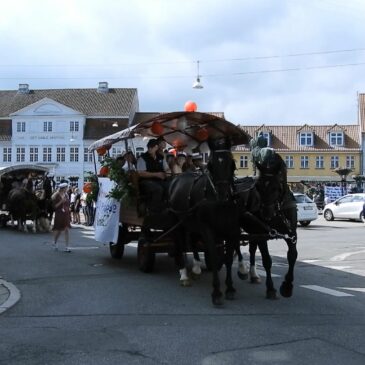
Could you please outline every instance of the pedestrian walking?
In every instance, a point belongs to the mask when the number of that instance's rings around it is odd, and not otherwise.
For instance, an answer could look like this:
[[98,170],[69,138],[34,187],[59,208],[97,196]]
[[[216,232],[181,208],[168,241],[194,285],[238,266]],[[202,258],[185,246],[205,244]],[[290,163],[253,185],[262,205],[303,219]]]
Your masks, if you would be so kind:
[[58,190],[52,195],[52,203],[55,210],[53,232],[54,230],[54,249],[58,251],[58,240],[62,232],[64,232],[65,240],[65,252],[71,252],[69,245],[69,241],[70,215],[70,205],[68,196],[67,191],[68,183],[61,183]]

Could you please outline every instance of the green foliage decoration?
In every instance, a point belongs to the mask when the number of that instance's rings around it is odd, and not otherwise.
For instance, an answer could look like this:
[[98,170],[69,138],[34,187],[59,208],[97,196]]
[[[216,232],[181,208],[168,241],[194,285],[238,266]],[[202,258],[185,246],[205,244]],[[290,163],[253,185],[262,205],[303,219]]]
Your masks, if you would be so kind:
[[120,162],[113,158],[107,156],[102,162],[102,166],[107,166],[109,170],[108,177],[117,184],[114,187],[107,196],[115,199],[119,201],[123,201],[124,204],[129,205],[135,201],[136,195],[136,191],[131,181],[130,174],[131,172],[125,171],[121,166]]

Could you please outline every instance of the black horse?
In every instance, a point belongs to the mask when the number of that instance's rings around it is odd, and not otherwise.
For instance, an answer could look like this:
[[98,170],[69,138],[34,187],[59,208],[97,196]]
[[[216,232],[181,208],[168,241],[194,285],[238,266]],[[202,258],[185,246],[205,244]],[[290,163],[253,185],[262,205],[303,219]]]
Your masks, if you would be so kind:
[[26,232],[27,230],[26,222],[27,218],[33,221],[33,232],[36,232],[37,220],[39,216],[40,212],[39,202],[35,194],[31,192],[24,188],[13,188],[9,193],[7,199],[7,207],[12,219],[12,221],[16,220],[18,224],[18,229]]
[[214,305],[222,305],[223,303],[218,272],[224,263],[227,270],[226,281],[226,299],[233,299],[235,291],[233,284],[231,272],[234,248],[238,245],[240,236],[239,217],[239,210],[233,198],[233,178],[235,165],[230,148],[230,143],[225,139],[223,140],[210,141],[209,145],[211,150],[209,161],[205,171],[198,173],[187,172],[178,176],[172,181],[169,191],[169,209],[175,216],[178,223],[174,231],[175,253],[175,261],[180,271],[182,281],[187,279],[186,261],[184,254],[187,249],[187,241],[193,237],[198,238],[203,244],[211,266],[213,277],[213,284],[212,301]]
[[[293,289],[294,268],[297,257],[297,251],[296,247],[297,239],[297,212],[295,200],[287,185],[286,166],[281,157],[272,150],[263,148],[262,155],[267,154],[260,162],[256,161],[255,165],[260,174],[255,184],[255,188],[261,201],[255,206],[260,208],[253,210],[254,216],[258,218],[258,221],[249,220],[246,215],[241,221],[241,225],[248,234],[265,234],[274,238],[284,238],[287,244],[288,248],[287,258],[289,266],[288,271],[280,288],[281,295],[285,297],[291,297]],[[268,248],[267,239],[263,238],[253,239],[249,240],[250,264],[250,273],[254,275],[251,279],[252,282],[258,282],[257,276],[254,269],[255,265],[255,254],[258,246],[261,253],[264,268],[266,272],[266,296],[271,299],[276,298],[276,291],[274,287],[271,275],[272,260]],[[242,263],[242,256],[239,250],[237,251],[239,259]],[[255,194],[252,189],[251,194]]]

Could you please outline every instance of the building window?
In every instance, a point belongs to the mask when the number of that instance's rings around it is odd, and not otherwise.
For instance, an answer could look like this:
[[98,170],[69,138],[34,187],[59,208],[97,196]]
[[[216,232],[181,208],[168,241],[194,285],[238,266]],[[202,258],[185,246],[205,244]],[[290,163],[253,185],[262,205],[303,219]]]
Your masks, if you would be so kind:
[[346,168],[354,169],[355,165],[355,157],[350,155],[348,156],[346,156]]
[[52,162],[52,147],[43,147],[43,162]]
[[78,162],[79,160],[79,148],[77,147],[70,147],[70,162]]
[[38,162],[38,147],[30,147],[30,152],[29,156],[30,158],[30,162]]
[[330,145],[333,146],[337,146],[335,145],[342,146],[344,143],[344,139],[343,132],[331,132],[330,135]]
[[44,121],[43,124],[43,131],[46,132],[52,132],[52,122],[48,121]]
[[70,132],[78,132],[79,130],[79,121],[70,121]]
[[307,156],[301,156],[300,161],[301,159],[301,169],[308,169],[309,167],[309,157]]
[[288,169],[293,169],[294,167],[294,160],[293,156],[286,156],[285,159],[286,165]]
[[56,182],[57,188],[58,186],[62,180],[65,180],[65,177],[63,176],[56,176],[56,180],[55,180]]
[[111,156],[112,157],[114,158],[122,154],[122,147],[112,147]]
[[142,147],[137,147],[136,150],[136,158],[140,157],[140,155],[144,152],[144,148]]
[[17,147],[16,150],[16,162],[25,162],[25,147]]
[[4,147],[3,150],[3,162],[11,162],[11,157],[12,151],[11,147]]
[[64,147],[57,147],[56,150],[56,161],[59,162],[65,162],[66,158],[65,159],[66,152],[66,148]]
[[26,123],[24,122],[17,122],[17,132],[25,132],[26,128],[25,127]]
[[323,169],[324,167],[324,157],[322,156],[316,156],[316,169]]
[[93,152],[89,152],[88,148],[84,148],[84,162],[93,162]]
[[301,146],[312,146],[313,144],[313,133],[311,132],[301,132],[300,135],[299,141]]
[[248,168],[248,156],[240,156],[240,168]]
[[331,169],[334,169],[339,167],[339,157],[337,156],[331,156]]

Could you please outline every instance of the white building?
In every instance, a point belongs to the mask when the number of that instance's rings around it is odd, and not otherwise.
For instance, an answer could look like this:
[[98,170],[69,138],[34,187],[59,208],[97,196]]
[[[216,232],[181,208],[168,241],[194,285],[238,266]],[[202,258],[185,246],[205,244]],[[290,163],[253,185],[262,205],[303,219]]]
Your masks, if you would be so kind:
[[[0,166],[6,166],[30,163],[49,167],[56,181],[71,177],[78,177],[78,186],[82,185],[85,172],[99,170],[100,165],[87,150],[90,144],[96,140],[125,128],[135,120],[141,118],[141,112],[138,118],[135,113],[139,110],[138,94],[136,89],[109,88],[107,82],[100,82],[98,88],[92,89],[63,89],[31,90],[27,84],[20,84],[18,90],[0,91]],[[110,151],[111,155],[119,155],[124,149],[124,144],[120,143],[113,146]],[[140,141],[141,145],[134,146],[137,150],[142,151],[145,143]]]

